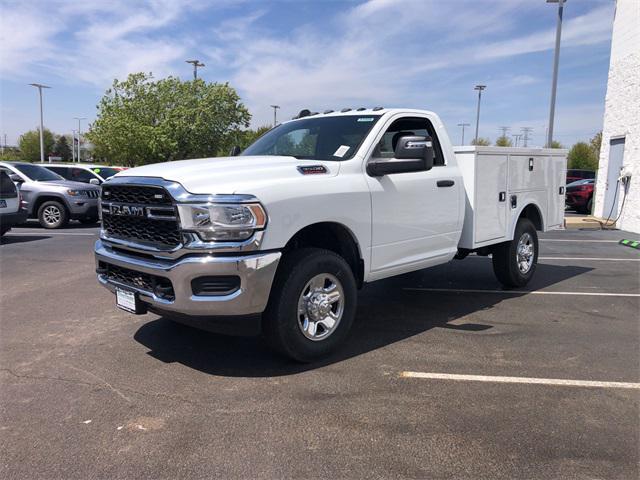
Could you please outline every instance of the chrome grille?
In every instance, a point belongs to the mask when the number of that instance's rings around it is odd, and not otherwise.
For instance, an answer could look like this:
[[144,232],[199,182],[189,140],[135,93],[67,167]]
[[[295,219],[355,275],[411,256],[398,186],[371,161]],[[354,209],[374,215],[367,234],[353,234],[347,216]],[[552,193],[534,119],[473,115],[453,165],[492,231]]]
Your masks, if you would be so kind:
[[89,198],[99,198],[100,196],[100,191],[98,190],[84,190],[83,189],[82,194],[87,196]]
[[[182,237],[177,217],[177,212],[170,196],[163,187],[128,185],[104,185],[102,191],[102,227],[105,234],[111,238],[120,239],[165,250],[176,248],[181,244]],[[120,206],[121,213],[112,211],[114,206]],[[140,215],[128,215],[133,210],[143,214]]]

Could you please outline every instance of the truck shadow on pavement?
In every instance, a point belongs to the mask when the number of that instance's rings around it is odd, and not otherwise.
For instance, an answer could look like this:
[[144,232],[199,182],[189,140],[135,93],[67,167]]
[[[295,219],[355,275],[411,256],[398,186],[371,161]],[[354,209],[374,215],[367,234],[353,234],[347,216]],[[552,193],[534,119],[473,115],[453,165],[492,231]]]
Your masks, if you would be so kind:
[[23,243],[41,240],[50,239],[52,236],[40,235],[21,235],[17,232],[2,236],[0,239],[0,245],[3,245],[19,243]]
[[[491,329],[493,325],[472,323],[454,324],[450,323],[468,315],[493,308],[504,300],[526,295],[526,291],[519,294],[444,292],[412,290],[418,288],[476,289],[499,290],[503,289],[492,274],[490,259],[470,259],[464,262],[452,262],[442,266],[368,284],[360,293],[358,310],[349,338],[339,351],[329,358],[312,364],[300,364],[282,357],[269,350],[260,337],[237,337],[218,335],[175,323],[165,318],[159,318],[143,325],[135,334],[134,339],[149,349],[149,355],[167,363],[176,362],[208,374],[233,377],[269,377],[295,374],[333,364],[395,343],[436,328],[444,328],[476,333]],[[534,279],[527,290],[540,290],[588,272],[592,268],[539,264]]]

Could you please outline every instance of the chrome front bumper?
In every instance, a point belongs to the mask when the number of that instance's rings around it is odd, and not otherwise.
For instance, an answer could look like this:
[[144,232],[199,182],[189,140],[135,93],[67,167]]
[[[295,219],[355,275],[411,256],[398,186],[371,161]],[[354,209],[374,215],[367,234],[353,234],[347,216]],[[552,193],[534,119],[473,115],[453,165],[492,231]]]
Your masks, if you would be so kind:
[[[98,240],[95,245],[96,266],[102,262],[131,270],[169,279],[173,286],[175,298],[171,300],[158,297],[152,292],[126,285],[122,285],[110,279],[104,274],[98,274],[98,282],[114,293],[117,285],[138,292],[140,299],[151,307],[164,312],[173,312],[190,316],[242,316],[262,313],[266,307],[272,284],[281,255],[281,252],[255,253],[233,256],[203,254],[191,255],[176,259],[149,259],[127,254],[114,250],[102,240]],[[240,277],[240,288],[229,295],[194,295],[191,289],[191,280],[198,277],[213,275],[227,276],[232,275]]]

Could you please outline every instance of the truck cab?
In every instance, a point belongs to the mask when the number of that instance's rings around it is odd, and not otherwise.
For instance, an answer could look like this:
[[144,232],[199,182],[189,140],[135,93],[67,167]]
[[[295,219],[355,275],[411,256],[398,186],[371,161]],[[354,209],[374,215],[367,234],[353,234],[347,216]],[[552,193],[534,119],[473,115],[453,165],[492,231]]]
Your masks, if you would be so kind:
[[[483,165],[480,152],[472,152],[474,168],[460,166],[442,121],[435,113],[421,110],[376,108],[317,113],[302,111],[298,117],[273,128],[238,156],[200,159],[149,165],[121,172],[103,184],[101,201],[102,231],[96,249],[98,281],[116,294],[117,305],[133,313],[154,312],[201,328],[262,334],[275,349],[299,361],[311,361],[329,354],[344,340],[355,315],[358,288],[365,283],[445,263],[472,253],[492,254],[497,277],[508,286],[523,286],[532,277],[537,259],[537,231],[545,228],[548,211],[530,210],[522,202],[515,208],[507,208],[507,199],[527,192],[508,187],[483,201],[505,202],[504,219],[489,215],[482,222],[494,222],[499,235],[483,242],[473,241],[475,208],[482,209],[476,199],[479,192],[502,185],[499,181],[474,181]],[[538,170],[547,170],[547,151],[533,152]],[[489,170],[506,177],[512,154],[505,152],[504,171]],[[563,191],[558,190],[551,200],[564,203]],[[557,188],[554,182],[543,191]]]

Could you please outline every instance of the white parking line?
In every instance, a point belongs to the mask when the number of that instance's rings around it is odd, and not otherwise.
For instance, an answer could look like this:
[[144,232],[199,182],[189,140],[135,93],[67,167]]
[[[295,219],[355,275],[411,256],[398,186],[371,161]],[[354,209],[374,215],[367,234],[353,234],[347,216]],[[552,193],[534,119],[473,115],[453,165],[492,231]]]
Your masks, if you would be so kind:
[[[553,261],[558,260],[581,261],[613,261],[636,262],[640,262],[640,258],[619,258],[597,257],[552,257],[540,256],[537,260],[549,260]],[[472,255],[466,258],[485,259],[491,258],[487,256],[482,256]]]
[[640,258],[617,258],[595,257],[539,257],[539,260],[570,260],[575,261],[573,260],[596,261],[615,261],[636,262],[640,261]]
[[615,240],[594,240],[572,239],[539,239],[539,241],[544,242],[560,242],[583,243],[619,243],[619,241]]
[[457,293],[484,293],[510,295],[521,295],[525,294],[538,295],[557,295],[580,296],[592,296],[615,297],[640,297],[640,294],[632,293],[619,293],[597,292],[578,292],[556,291],[533,291],[511,290],[470,289],[458,289],[436,288],[406,287],[402,290],[409,291],[442,292]]
[[499,383],[532,384],[561,386],[603,388],[636,389],[640,389],[640,383],[624,382],[592,381],[565,379],[554,379],[542,378],[520,377],[496,376],[433,373],[405,371],[400,373],[400,378],[414,378],[440,380],[467,381]]
[[35,236],[50,235],[73,236],[96,236],[98,233],[74,232],[55,232],[43,231],[41,232],[14,232],[6,234],[8,236]]

